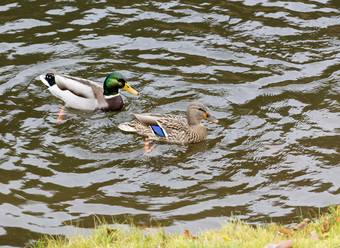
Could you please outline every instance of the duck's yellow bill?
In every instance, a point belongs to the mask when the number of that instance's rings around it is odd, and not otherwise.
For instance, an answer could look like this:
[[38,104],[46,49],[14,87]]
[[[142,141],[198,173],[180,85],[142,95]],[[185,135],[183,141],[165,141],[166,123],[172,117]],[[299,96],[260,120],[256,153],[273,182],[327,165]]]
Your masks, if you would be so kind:
[[218,121],[215,117],[211,116],[207,111],[204,117],[206,119],[214,123],[218,123]]
[[139,93],[131,87],[128,83],[125,83],[125,87],[124,85],[123,89],[134,95],[137,95]]

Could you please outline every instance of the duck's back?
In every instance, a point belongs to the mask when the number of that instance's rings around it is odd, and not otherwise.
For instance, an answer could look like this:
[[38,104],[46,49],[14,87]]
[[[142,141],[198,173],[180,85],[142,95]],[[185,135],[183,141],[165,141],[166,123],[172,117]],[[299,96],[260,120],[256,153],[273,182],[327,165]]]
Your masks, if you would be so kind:
[[[187,119],[177,115],[159,114],[146,113],[144,114],[135,114],[136,119],[130,122],[121,124],[118,127],[122,130],[130,132],[135,132],[142,135],[146,136],[151,139],[176,143],[194,143],[198,142],[202,140],[206,137],[206,128],[201,124],[194,127],[188,125]],[[156,126],[160,130],[156,131]]]

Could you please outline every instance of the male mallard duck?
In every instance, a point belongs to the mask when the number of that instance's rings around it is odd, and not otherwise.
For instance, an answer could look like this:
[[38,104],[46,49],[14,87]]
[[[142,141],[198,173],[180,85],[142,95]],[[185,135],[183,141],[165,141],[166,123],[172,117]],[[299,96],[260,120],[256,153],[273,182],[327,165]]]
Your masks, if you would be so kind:
[[187,109],[187,117],[185,118],[177,115],[161,114],[151,114],[147,113],[141,114],[134,114],[137,119],[117,125],[122,131],[133,132],[146,136],[150,139],[165,141],[176,143],[196,143],[205,139],[207,135],[206,127],[201,123],[201,119],[204,118],[217,124],[218,120],[216,118],[210,115],[203,104],[195,102],[190,104]]
[[87,110],[96,110],[111,111],[120,110],[123,106],[123,100],[118,91],[121,88],[126,90],[132,94],[137,95],[137,92],[129,86],[122,74],[118,72],[113,72],[107,76],[102,87],[96,83],[92,81],[59,73],[55,70],[51,70],[44,75],[40,75],[41,80],[48,88],[51,93],[65,102],[67,106],[78,109]]

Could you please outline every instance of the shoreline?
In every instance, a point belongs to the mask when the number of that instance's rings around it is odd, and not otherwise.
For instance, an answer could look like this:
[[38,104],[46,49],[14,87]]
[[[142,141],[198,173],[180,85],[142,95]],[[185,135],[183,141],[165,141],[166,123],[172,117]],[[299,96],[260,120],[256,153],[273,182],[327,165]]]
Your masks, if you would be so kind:
[[273,248],[306,247],[340,247],[340,205],[329,207],[328,212],[311,218],[304,218],[301,222],[294,225],[284,225],[276,223],[252,225],[239,220],[232,220],[223,225],[220,229],[212,230],[205,230],[193,235],[188,229],[181,233],[168,233],[161,227],[139,227],[132,225],[128,228],[122,228],[120,225],[114,226],[101,223],[87,236],[83,234],[76,234],[70,238],[66,238],[62,236],[57,236],[45,235],[36,242],[28,247],[40,248],[45,247],[115,247],[220,247],[243,247],[248,248],[258,247]]

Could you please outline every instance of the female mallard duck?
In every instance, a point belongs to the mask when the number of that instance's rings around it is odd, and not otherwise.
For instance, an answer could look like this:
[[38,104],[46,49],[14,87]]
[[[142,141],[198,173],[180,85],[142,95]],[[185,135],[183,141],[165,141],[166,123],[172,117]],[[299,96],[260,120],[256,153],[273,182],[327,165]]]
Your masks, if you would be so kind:
[[129,86],[122,74],[118,72],[113,72],[107,76],[102,87],[96,83],[92,81],[76,77],[60,74],[55,70],[51,70],[44,75],[40,75],[41,80],[48,88],[51,93],[65,102],[67,106],[78,109],[87,110],[94,110],[113,111],[120,110],[123,106],[123,100],[118,91],[121,88],[126,90],[132,94],[137,95],[137,92]]
[[195,102],[190,104],[187,109],[187,117],[185,118],[177,115],[161,114],[151,114],[147,113],[141,114],[134,114],[136,119],[130,122],[123,123],[118,125],[121,130],[129,132],[134,132],[146,136],[150,139],[165,141],[176,143],[182,143],[186,144],[199,142],[205,139],[207,135],[206,127],[201,123],[201,119],[204,118],[217,124],[218,120],[216,118],[210,115],[203,104]]

